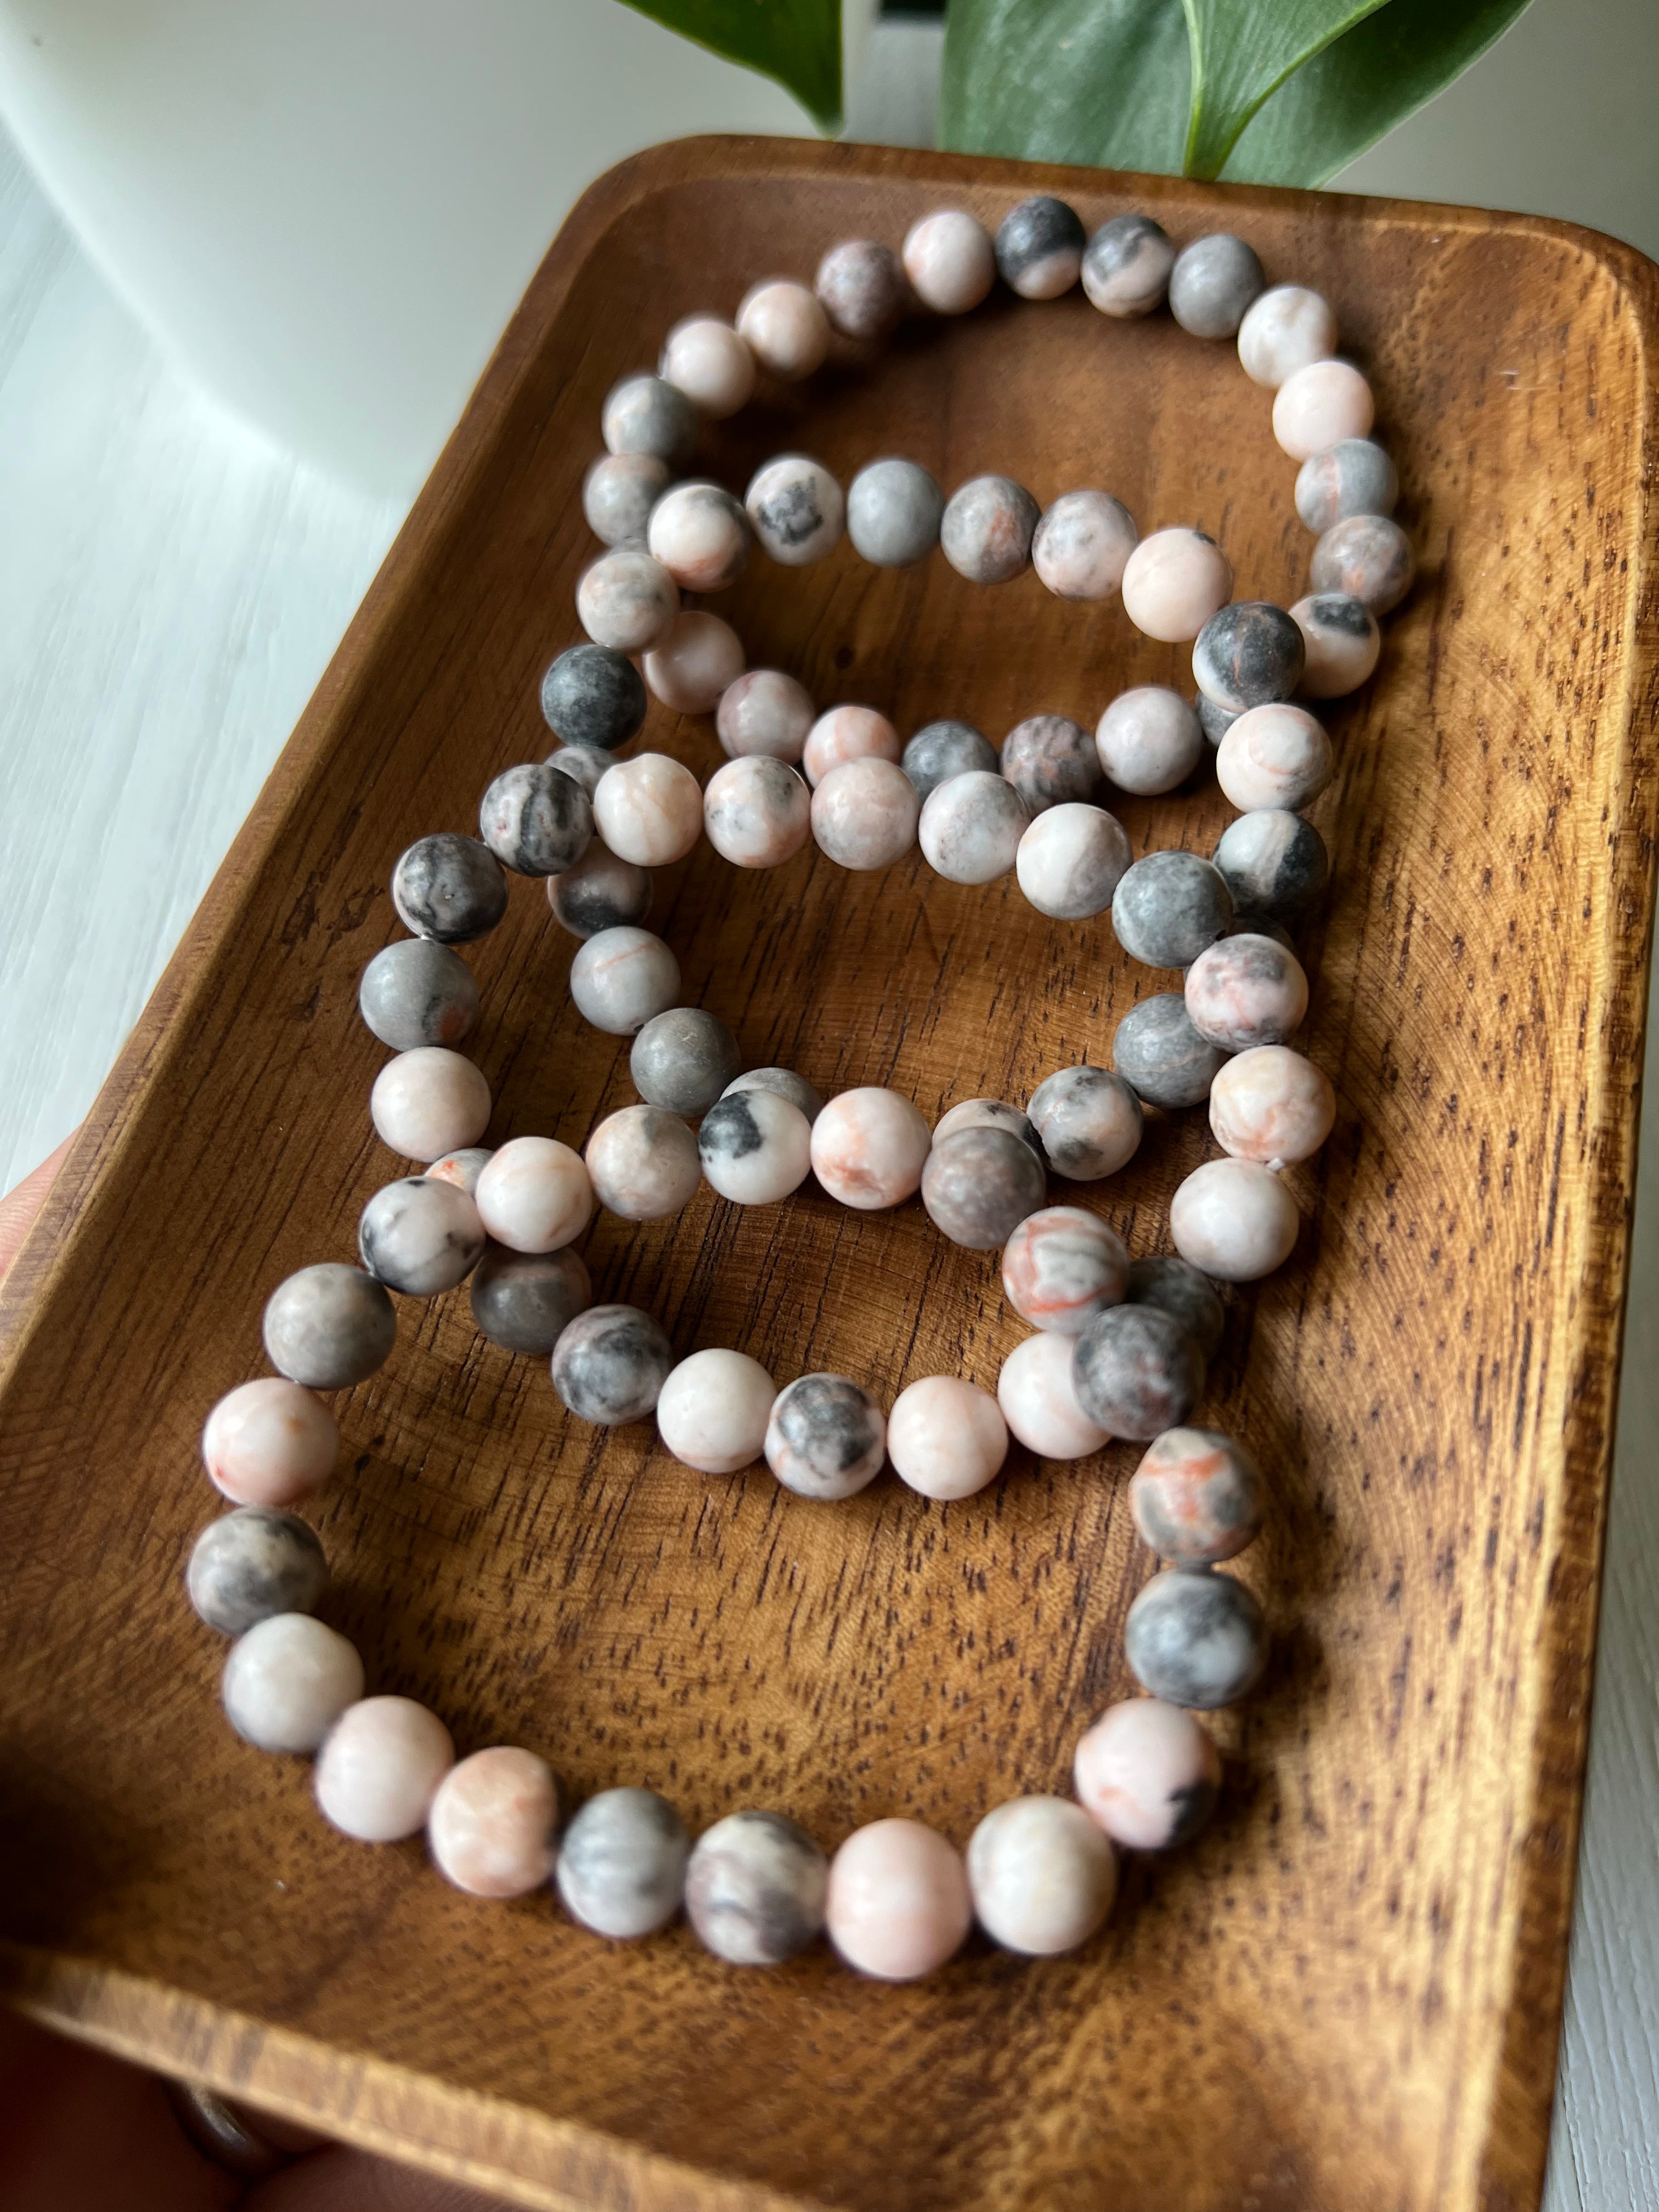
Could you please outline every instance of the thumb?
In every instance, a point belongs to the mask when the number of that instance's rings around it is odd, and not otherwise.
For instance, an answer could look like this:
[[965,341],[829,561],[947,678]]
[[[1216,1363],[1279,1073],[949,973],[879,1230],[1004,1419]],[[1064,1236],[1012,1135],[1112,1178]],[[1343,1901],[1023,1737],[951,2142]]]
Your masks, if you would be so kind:
[[72,1131],[35,1170],[0,1200],[0,1277],[7,1272],[44,1201],[76,1134]]

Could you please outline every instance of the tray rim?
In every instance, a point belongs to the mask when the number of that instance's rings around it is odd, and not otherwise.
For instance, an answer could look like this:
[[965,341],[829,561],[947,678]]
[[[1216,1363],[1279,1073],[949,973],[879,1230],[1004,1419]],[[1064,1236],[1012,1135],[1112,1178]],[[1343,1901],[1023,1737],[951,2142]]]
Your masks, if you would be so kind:
[[[496,434],[576,273],[613,222],[651,198],[711,178],[892,176],[927,182],[1133,191],[1140,201],[1237,209],[1303,206],[1431,220],[1443,234],[1518,235],[1584,252],[1618,283],[1640,347],[1639,471],[1624,492],[1633,510],[1632,615],[1622,646],[1620,717],[1607,787],[1624,802],[1608,826],[1609,872],[1620,896],[1608,899],[1601,1012],[1638,1044],[1645,1034],[1659,857],[1659,764],[1643,757],[1642,736],[1659,727],[1659,624],[1653,527],[1659,442],[1659,265],[1620,240],[1561,219],[1369,195],[1232,185],[986,155],[771,137],[706,135],[667,141],[627,158],[591,184],[556,232],[434,465],[80,1128],[46,1201],[0,1286],[0,1413],[85,1218],[131,1139],[141,1108],[207,981],[214,947],[234,923],[286,821],[333,745],[342,743],[377,638],[490,461]],[[58,2032],[326,2130],[343,2140],[557,2212],[610,2204],[637,2212],[787,2212],[816,2201],[682,2162],[627,2140],[246,2015],[120,1969],[0,1939],[0,1996]],[[1542,1606],[1540,1668],[1549,1685],[1528,1747],[1529,1816],[1522,1858],[1511,1978],[1474,2170],[1474,2203],[1506,2212],[1540,2203],[1547,2157],[1574,1897],[1630,1264],[1642,1087],[1611,1085],[1605,1047],[1593,1066],[1603,1114],[1587,1181],[1600,1295],[1583,1295],[1570,1329],[1575,1382],[1561,1443],[1562,1549]],[[549,2174],[580,2160],[589,2195],[409,2135],[405,2100],[457,2124],[482,2112],[506,2115]],[[353,2094],[333,2094],[329,2073],[343,2066]]]

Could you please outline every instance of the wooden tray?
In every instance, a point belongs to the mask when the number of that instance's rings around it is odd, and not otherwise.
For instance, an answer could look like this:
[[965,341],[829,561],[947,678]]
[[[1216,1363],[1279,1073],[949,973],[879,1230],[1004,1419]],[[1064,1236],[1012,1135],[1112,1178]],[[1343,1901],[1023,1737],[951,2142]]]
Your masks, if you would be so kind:
[[[104,1094],[3,1299],[0,1895],[12,1994],[69,2030],[539,2205],[665,2212],[818,2202],[867,2212],[1391,2212],[1534,2204],[1545,2151],[1572,1875],[1626,1254],[1654,857],[1653,267],[1604,239],[1538,220],[847,148],[710,141],[661,148],[604,179],[569,220]],[[1294,1183],[1309,1222],[1294,1263],[1237,1307],[1206,1404],[1272,1470],[1273,1521],[1243,1568],[1271,1612],[1278,1655],[1264,1692],[1223,1725],[1234,1769],[1222,1816],[1192,1852],[1132,1869],[1110,1929],[1078,1958],[1034,1966],[979,1947],[927,1986],[871,1986],[817,1954],[771,1975],[723,1969],[686,1933],[608,1949],[539,1900],[483,1906],[449,1891],[413,1844],[368,1850],[324,1828],[301,1767],[239,1747],[214,1708],[221,1650],[182,1601],[180,1566],[213,1503],[195,1457],[204,1408],[260,1364],[260,1303],[291,1267],[349,1253],[357,1208],[398,1168],[367,1129],[377,1048],[354,1012],[358,972],[395,928],[383,886],[410,838],[470,821],[489,775],[546,750],[535,693],[590,550],[576,495],[605,388],[688,309],[732,310],[748,280],[958,199],[991,220],[1034,187],[1063,190],[1088,221],[1148,206],[1180,237],[1236,226],[1279,276],[1323,289],[1375,380],[1423,570],[1372,688],[1332,714],[1341,771],[1317,811],[1336,859],[1333,896],[1306,939],[1316,990],[1306,1041],[1341,1097],[1334,1139]],[[1000,1797],[1065,1785],[1076,1735],[1127,1681],[1121,1622],[1150,1565],[1120,1504],[1127,1449],[1080,1469],[1015,1462],[991,1492],[941,1510],[887,1480],[835,1510],[678,1468],[641,1429],[607,1437],[566,1423],[541,1370],[478,1343],[456,1299],[404,1312],[393,1362],[342,1405],[347,1470],[318,1517],[374,1681],[432,1701],[467,1748],[501,1738],[543,1746],[577,1792],[629,1778],[661,1786],[696,1824],[745,1802],[787,1808],[823,1837],[905,1809],[962,1838]],[[699,999],[734,1023],[749,1060],[791,1062],[823,1088],[891,1080],[928,1110],[1108,1052],[1115,1020],[1153,978],[1118,955],[1108,925],[1048,926],[1007,884],[969,891],[908,863],[872,881],[805,857],[750,878],[703,850],[659,884],[658,915]],[[1244,592],[1295,598],[1310,555],[1263,393],[1168,321],[1111,325],[1077,296],[905,332],[883,360],[755,408],[708,441],[723,479],[804,444],[843,476],[882,450],[915,455],[946,483],[1004,468],[1048,497],[1078,482],[1110,484],[1146,522],[1200,521],[1225,539]],[[988,1259],[945,1247],[918,1211],[854,1218],[814,1195],[744,1214],[702,1198],[677,1222],[591,1239],[605,1292],[649,1304],[679,1346],[744,1344],[781,1376],[833,1365],[878,1385],[958,1367],[988,1382],[1016,1336]],[[728,602],[754,660],[797,670],[818,700],[872,699],[905,727],[954,712],[997,734],[1038,708],[1092,716],[1121,685],[1182,678],[1181,654],[1024,582],[975,592],[944,567],[877,575],[845,550],[808,572],[756,564]],[[578,1023],[564,989],[571,945],[530,884],[477,954],[496,1138],[533,1128],[578,1141],[629,1091],[624,1050]],[[1168,1120],[1097,1203],[1154,1249],[1174,1183],[1208,1148],[1199,1114]],[[1211,845],[1229,811],[1212,787],[1124,810],[1136,846]],[[711,727],[653,708],[647,741],[710,768]]]

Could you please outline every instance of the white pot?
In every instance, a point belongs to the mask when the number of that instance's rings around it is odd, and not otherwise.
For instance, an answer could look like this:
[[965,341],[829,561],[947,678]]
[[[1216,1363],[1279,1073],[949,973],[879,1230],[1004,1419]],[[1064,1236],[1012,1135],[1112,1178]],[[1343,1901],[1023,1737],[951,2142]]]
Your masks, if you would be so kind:
[[[624,155],[664,138],[718,131],[811,135],[812,122],[781,88],[665,30],[617,0],[0,0],[0,112],[31,165],[98,264],[162,343],[238,414],[337,472],[382,490],[408,492],[422,477],[550,240],[586,185]],[[848,76],[875,0],[848,0]]]

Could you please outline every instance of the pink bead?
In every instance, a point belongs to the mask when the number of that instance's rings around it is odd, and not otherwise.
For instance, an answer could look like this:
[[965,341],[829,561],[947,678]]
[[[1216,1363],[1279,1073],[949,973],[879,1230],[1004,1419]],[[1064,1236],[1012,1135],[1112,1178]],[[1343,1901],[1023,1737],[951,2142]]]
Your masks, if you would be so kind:
[[1358,600],[1344,594],[1326,592],[1306,595],[1288,610],[1304,638],[1305,660],[1301,688],[1307,697],[1322,699],[1346,696],[1370,678],[1380,657],[1381,635],[1375,616]]
[[1108,1433],[1086,1417],[1078,1402],[1073,1383],[1073,1338],[1046,1330],[1021,1341],[1002,1364],[998,1381],[997,1401],[1013,1437],[1043,1460],[1068,1461],[1087,1456],[1104,1448]]
[[830,1939],[848,1964],[876,1978],[901,1982],[921,1978],[945,1964],[962,1945],[971,1923],[972,1910],[966,1871],[961,1856],[946,1839],[919,1822],[889,1818],[855,1830],[836,1853],[830,1869],[826,1919]]
[[812,1124],[811,1150],[812,1170],[829,1195],[857,1210],[878,1210],[899,1204],[917,1192],[932,1143],[927,1123],[914,1103],[891,1090],[866,1086],[841,1093],[830,1100]]
[[694,316],[680,321],[671,331],[662,356],[660,375],[685,392],[703,416],[722,420],[740,410],[752,395],[756,377],[754,360],[745,342],[731,325],[713,316]]
[[625,544],[600,557],[582,574],[577,591],[577,611],[584,628],[593,641],[623,653],[635,653],[650,647],[668,632],[679,610],[679,593],[670,573],[641,547]]
[[1304,287],[1283,285],[1261,294],[1246,312],[1239,327],[1237,343],[1241,362],[1253,382],[1276,390],[1297,370],[1329,357],[1338,340],[1335,314],[1322,295]]
[[382,1068],[371,1091],[370,1115],[382,1141],[400,1156],[428,1164],[450,1152],[475,1146],[488,1127],[491,1106],[489,1085],[480,1069],[460,1054],[445,1047],[418,1047],[398,1055]]
[[963,314],[979,305],[988,294],[996,273],[993,241],[982,225],[965,210],[943,209],[920,219],[908,232],[902,251],[902,266],[919,302],[933,313],[946,315]]
[[811,374],[821,364],[830,346],[830,326],[822,305],[808,288],[787,280],[766,280],[750,289],[740,307],[735,327],[760,367],[781,381],[795,381]]
[[1111,1838],[1131,1849],[1158,1850],[1185,1843],[1199,1832],[1212,1810],[1221,1780],[1221,1761],[1212,1738],[1191,1714],[1158,1700],[1142,1697],[1115,1705],[1079,1739],[1074,1759],[1074,1783],[1080,1804]]
[[896,1400],[887,1421],[887,1452],[894,1469],[908,1486],[925,1496],[945,1501],[969,1497],[986,1487],[1001,1469],[1008,1449],[1008,1428],[995,1398],[972,1382],[957,1377],[929,1376],[911,1383]]
[[1251,1281],[1270,1273],[1289,1258],[1297,1241],[1300,1221],[1294,1202],[1279,1178],[1263,1165],[1232,1158],[1205,1163],[1180,1184],[1171,1202],[1170,1219],[1172,1240],[1179,1255],[1213,1279],[1224,1281]]
[[332,1414],[311,1391],[282,1377],[249,1381],[229,1392],[213,1407],[204,1428],[201,1448],[204,1465],[214,1487],[239,1504],[283,1509],[300,1501],[326,1480],[335,1467],[338,1433]]
[[1228,1060],[1212,1079],[1208,1113],[1213,1133],[1228,1154],[1272,1167],[1297,1163],[1313,1156],[1328,1137],[1336,1115],[1334,1088],[1322,1072],[1300,1054],[1278,1044],[1244,1050]]
[[1242,930],[1206,948],[1186,971],[1183,998],[1189,1020],[1205,1041],[1231,1053],[1282,1043],[1299,1025],[1308,1008],[1307,977],[1294,953],[1265,934]]
[[1328,786],[1334,769],[1332,745],[1322,724],[1304,709],[1282,702],[1255,706],[1240,714],[1224,732],[1216,756],[1217,780],[1225,797],[1242,812],[1273,809],[1301,811]]
[[1005,1294],[1021,1317],[1039,1329],[1074,1336],[1080,1334],[1097,1314],[1123,1300],[1130,1265],[1125,1243],[1106,1221],[1083,1208],[1059,1206],[1042,1208],[1019,1223],[1003,1249],[1001,1271]]
[[811,811],[813,838],[829,859],[852,872],[869,872],[885,868],[904,856],[915,843],[921,803],[915,786],[898,766],[885,759],[872,757],[851,761],[830,770],[812,794]]
[[724,692],[744,671],[744,655],[741,641],[731,627],[716,616],[698,609],[682,611],[664,635],[644,656],[644,674],[652,691],[672,711],[681,714],[713,713]]
[[495,1899],[520,1896],[551,1881],[560,1822],[556,1780],[545,1761],[526,1749],[496,1746],[479,1752],[453,1765],[438,1787],[428,1816],[428,1844],[434,1863],[449,1881],[469,1894]]
[[1121,587],[1124,607],[1130,619],[1144,635],[1164,642],[1192,641],[1209,619],[1231,598],[1233,580],[1231,565],[1214,541],[1195,529],[1170,528],[1153,532],[1136,544],[1124,568]]
[[593,1201],[591,1181],[580,1156],[558,1140],[537,1136],[513,1139],[495,1151],[480,1175],[474,1200],[486,1231],[498,1242],[518,1252],[541,1254],[564,1248],[582,1232],[591,1217]]
[[661,866],[684,857],[696,845],[702,830],[702,795],[695,775],[678,761],[663,754],[647,753],[612,765],[601,778],[592,799],[593,819],[606,848],[618,858],[644,868]]
[[893,723],[878,711],[866,706],[849,704],[833,708],[817,718],[805,738],[801,763],[809,784],[816,787],[833,769],[856,759],[876,758],[898,763],[902,749]]
[[453,1740],[437,1717],[413,1700],[396,1696],[376,1696],[349,1706],[330,1732],[319,1754],[314,1776],[314,1795],[325,1818],[345,1835],[366,1842],[391,1842],[414,1834],[424,1825],[440,1784],[453,1764]]
[[800,775],[786,763],[765,756],[729,760],[710,779],[703,794],[704,827],[711,845],[734,866],[748,868],[770,868],[782,864],[805,847],[811,831],[811,795]]
[[1292,372],[1279,386],[1273,406],[1273,432],[1282,450],[1297,461],[1310,459],[1344,440],[1365,437],[1374,421],[1374,399],[1366,379],[1352,364],[1334,359],[1317,361]]
[[[702,480],[676,484],[656,502],[648,519],[647,549],[667,568],[682,591],[702,592],[721,590],[733,582],[745,566],[752,534],[743,506],[720,486]],[[673,652],[673,634],[658,652]]]
[[793,765],[800,762],[805,741],[816,716],[810,696],[793,677],[773,670],[754,670],[738,677],[720,696],[716,713],[716,729],[722,746],[730,757],[770,757]]

